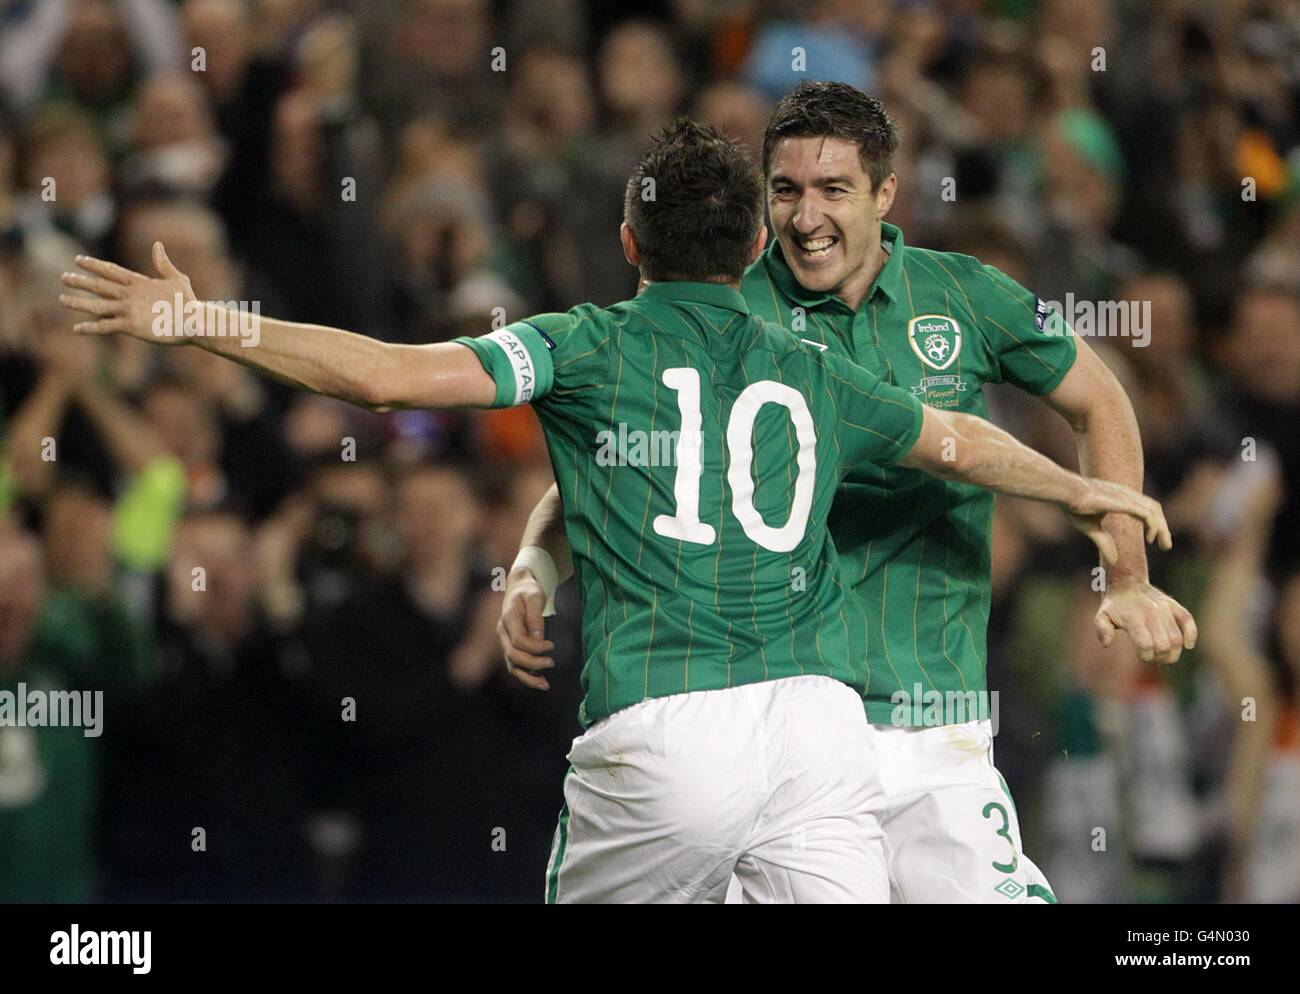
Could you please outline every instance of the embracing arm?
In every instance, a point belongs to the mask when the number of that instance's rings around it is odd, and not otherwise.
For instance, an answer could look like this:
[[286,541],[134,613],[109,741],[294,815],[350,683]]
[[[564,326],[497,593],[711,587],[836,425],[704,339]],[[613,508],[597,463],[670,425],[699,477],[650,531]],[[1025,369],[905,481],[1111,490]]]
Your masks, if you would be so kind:
[[[1122,385],[1085,341],[1077,339],[1077,359],[1059,385],[1042,399],[1068,421],[1075,435],[1081,471],[1089,477],[1113,481],[1141,491],[1144,473],[1142,445],[1134,409]],[[1191,614],[1181,604],[1148,582],[1147,561],[1140,525],[1131,518],[1111,514],[1104,519],[1104,528],[1113,538],[1118,551],[1118,560],[1106,566],[1107,579],[1104,598],[1095,618],[1098,635],[1104,646],[1112,643],[1116,629],[1127,631],[1144,662],[1175,663],[1184,648],[1194,648],[1197,638],[1197,626]]]
[[[1118,556],[1113,539],[1100,524],[1105,513],[1128,514],[1145,524],[1147,538],[1169,548],[1171,540],[1160,504],[1119,484],[1081,477],[1066,470],[982,418],[924,407],[921,432],[900,464],[944,478],[981,486],[998,492],[1055,503],[1065,509],[1072,523],[1092,539],[1108,563]],[[548,684],[540,672],[554,665],[547,653],[555,647],[544,636],[544,607],[551,592],[536,569],[518,561],[509,578],[497,631],[511,674],[530,687],[547,690]],[[522,543],[521,561],[530,550],[554,559],[556,576],[562,577],[572,571],[571,557],[564,541],[558,492],[553,487],[532,512]],[[544,573],[551,567],[543,561]]]
[[572,558],[563,524],[563,507],[557,485],[553,484],[531,512],[522,537],[520,552],[509,574],[497,629],[498,637],[510,672],[523,683],[536,689],[549,689],[549,683],[538,671],[552,667],[554,661],[544,654],[555,648],[552,641],[545,639],[545,617],[554,614],[553,603],[555,588],[573,574]]
[[521,550],[532,546],[542,549],[550,556],[555,566],[557,583],[563,583],[573,575],[573,565],[563,521],[563,507],[557,484],[552,484],[530,514],[521,541]]
[[[1117,379],[1085,341],[1077,339],[1077,359],[1058,386],[1042,399],[1069,422],[1075,437],[1081,471],[1085,475],[1114,481],[1140,491],[1144,480],[1143,451],[1136,417],[1130,400]],[[1115,539],[1121,558],[1107,570],[1113,582],[1123,578],[1147,579],[1147,560],[1140,527],[1132,519],[1116,516],[1106,519],[1105,526]]]
[[925,407],[921,435],[899,463],[947,479],[980,486],[1001,493],[1054,503],[1063,508],[1074,525],[1094,542],[1108,564],[1118,557],[1116,542],[1102,526],[1104,515],[1116,513],[1132,517],[1141,535],[1167,549],[1173,544],[1159,503],[1122,485],[1077,475],[1063,468],[981,417]]

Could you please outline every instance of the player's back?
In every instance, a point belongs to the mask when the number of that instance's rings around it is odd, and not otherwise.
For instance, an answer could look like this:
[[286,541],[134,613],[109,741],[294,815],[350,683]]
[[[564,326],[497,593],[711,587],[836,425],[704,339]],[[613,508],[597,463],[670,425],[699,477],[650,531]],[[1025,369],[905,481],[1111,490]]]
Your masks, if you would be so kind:
[[919,430],[920,407],[846,361],[823,355],[782,329],[751,316],[740,293],[722,284],[654,283],[632,300],[604,309],[588,305],[514,324],[497,335],[522,389],[529,389],[547,437],[584,606],[584,724],[644,699],[807,674],[827,675],[861,689],[867,668],[847,650],[842,594],[825,521],[838,484],[849,463],[867,458],[892,459],[904,453]]

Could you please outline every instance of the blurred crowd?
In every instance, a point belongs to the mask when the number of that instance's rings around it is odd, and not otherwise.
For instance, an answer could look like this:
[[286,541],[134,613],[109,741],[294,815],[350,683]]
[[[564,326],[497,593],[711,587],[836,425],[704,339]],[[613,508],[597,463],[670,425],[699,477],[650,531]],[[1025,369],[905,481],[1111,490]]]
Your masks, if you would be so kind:
[[[756,150],[773,103],[802,79],[842,79],[880,96],[902,129],[894,221],[913,245],[972,253],[1050,300],[1150,301],[1150,336],[1092,339],[1134,399],[1146,448],[1147,490],[1167,503],[1177,549],[1153,556],[1151,578],[1198,614],[1201,644],[1169,670],[1144,668],[1125,645],[1102,651],[1090,626],[1098,595],[1086,544],[1039,506],[1001,499],[995,524],[989,684],[1001,693],[996,758],[1018,802],[1027,847],[1065,901],[1300,900],[1300,200],[1300,5],[1293,0],[513,0],[0,0],[0,685],[104,690],[104,733],[0,726],[0,900],[538,900],[579,698],[578,606],[567,589],[552,624],[559,652],[549,694],[530,693],[504,676],[494,626],[503,584],[528,512],[551,476],[532,412],[373,414],[288,390],[199,350],[76,338],[56,303],[58,274],[86,251],[150,273],[149,246],[160,239],[202,298],[256,302],[265,315],[344,326],[392,342],[434,342],[580,302],[613,303],[637,288],[617,244],[623,186],[649,134],[681,111],[718,125]],[[1069,426],[1019,393],[990,388],[995,419],[1065,464],[1076,462]]]

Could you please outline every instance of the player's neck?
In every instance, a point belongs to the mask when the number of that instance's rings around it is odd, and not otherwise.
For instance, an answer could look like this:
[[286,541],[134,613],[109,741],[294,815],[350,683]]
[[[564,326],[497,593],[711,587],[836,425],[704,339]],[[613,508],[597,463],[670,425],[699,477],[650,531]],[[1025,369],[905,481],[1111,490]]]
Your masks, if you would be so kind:
[[878,228],[875,243],[867,252],[863,264],[845,281],[837,295],[851,310],[856,311],[871,289],[889,257],[883,246]]
[[638,294],[647,287],[656,284],[683,282],[702,283],[724,287],[740,292],[742,283],[739,279],[733,281],[721,280],[701,280],[675,279],[652,281],[642,276],[639,281],[637,289]]

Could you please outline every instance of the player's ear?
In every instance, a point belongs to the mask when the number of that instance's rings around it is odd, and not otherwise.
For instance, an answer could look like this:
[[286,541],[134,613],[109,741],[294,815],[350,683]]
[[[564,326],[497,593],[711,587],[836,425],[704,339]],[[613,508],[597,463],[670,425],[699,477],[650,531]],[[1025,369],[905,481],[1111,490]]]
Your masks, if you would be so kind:
[[627,222],[622,222],[620,229],[620,237],[626,261],[631,265],[639,269],[640,265],[640,254],[632,230]]
[[892,173],[880,183],[875,195],[877,219],[882,219],[887,215],[893,204],[897,188],[897,179],[896,174]]
[[748,262],[752,263],[756,261],[763,251],[766,245],[768,237],[768,232],[765,224],[760,224],[759,230],[753,246],[751,249]]

